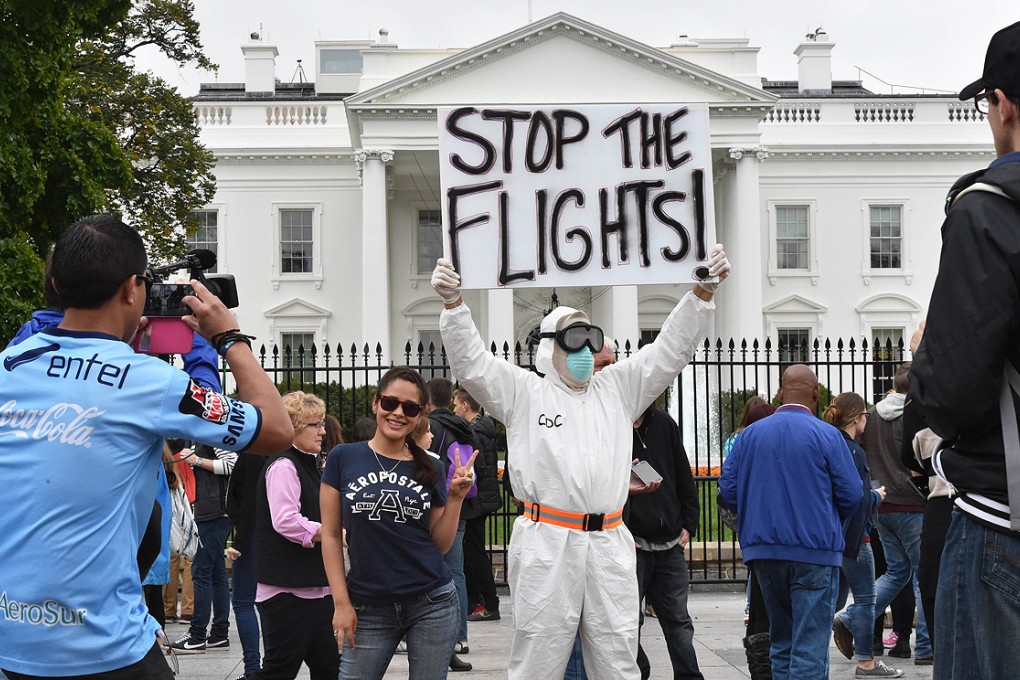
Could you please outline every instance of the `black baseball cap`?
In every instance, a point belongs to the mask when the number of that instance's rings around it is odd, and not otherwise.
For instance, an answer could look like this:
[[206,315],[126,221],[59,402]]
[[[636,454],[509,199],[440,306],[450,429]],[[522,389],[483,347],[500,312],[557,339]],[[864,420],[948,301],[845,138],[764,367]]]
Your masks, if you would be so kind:
[[1007,96],[1020,97],[1020,21],[995,33],[991,39],[986,55],[982,77],[961,90],[958,98],[963,101],[971,99],[982,92],[997,88],[1002,90]]

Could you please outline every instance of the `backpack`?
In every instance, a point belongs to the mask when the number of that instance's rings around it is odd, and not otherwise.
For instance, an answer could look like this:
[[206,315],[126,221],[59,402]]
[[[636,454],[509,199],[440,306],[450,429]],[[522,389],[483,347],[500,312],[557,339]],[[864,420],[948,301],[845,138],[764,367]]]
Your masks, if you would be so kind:
[[184,557],[189,560],[193,559],[200,545],[198,530],[194,517],[191,505],[188,500],[182,484],[175,489],[171,489],[172,510],[173,514],[171,523],[170,542],[170,553]]

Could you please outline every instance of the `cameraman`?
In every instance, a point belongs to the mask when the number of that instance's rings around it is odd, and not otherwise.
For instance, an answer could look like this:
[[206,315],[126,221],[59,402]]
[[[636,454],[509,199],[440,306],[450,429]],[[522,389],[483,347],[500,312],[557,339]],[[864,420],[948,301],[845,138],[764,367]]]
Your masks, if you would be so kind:
[[51,282],[66,310],[63,322],[3,351],[0,378],[0,476],[5,482],[5,512],[0,515],[0,667],[11,678],[131,675],[138,678],[172,678],[156,639],[158,625],[145,611],[135,553],[154,502],[153,486],[165,436],[187,437],[218,446],[265,455],[287,448],[294,433],[276,390],[254,358],[230,311],[199,282],[192,282],[196,295],[185,299],[194,314],[183,321],[212,343],[229,362],[243,401],[230,399],[190,380],[185,373],[153,357],[137,354],[125,343],[149,324],[142,316],[150,280],[143,274],[148,263],[141,238],[131,229],[111,216],[94,216],[73,223],[58,240],[52,256]]

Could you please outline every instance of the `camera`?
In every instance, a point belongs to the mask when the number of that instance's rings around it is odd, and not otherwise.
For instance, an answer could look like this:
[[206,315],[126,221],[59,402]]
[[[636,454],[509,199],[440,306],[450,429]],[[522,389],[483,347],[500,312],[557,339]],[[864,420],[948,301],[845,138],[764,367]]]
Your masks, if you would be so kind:
[[184,354],[191,350],[195,333],[180,318],[193,312],[183,301],[186,296],[194,295],[194,288],[189,284],[166,283],[161,280],[170,273],[185,268],[189,269],[191,279],[200,281],[229,308],[236,308],[238,304],[237,288],[233,275],[225,274],[205,275],[204,271],[216,265],[216,255],[211,250],[197,249],[188,253],[185,259],[150,269],[148,273],[154,281],[148,292],[143,313],[150,321],[149,328],[143,333],[137,333],[131,344],[136,351],[149,354]]
[[221,274],[205,275],[204,271],[216,265],[216,254],[209,250],[197,249],[189,252],[185,259],[150,269],[149,273],[155,282],[150,289],[143,314],[148,317],[179,317],[193,313],[184,303],[182,298],[195,294],[191,284],[178,284],[164,283],[161,279],[171,272],[186,268],[190,269],[190,278],[200,281],[229,308],[236,308],[238,304],[236,284],[233,275]]

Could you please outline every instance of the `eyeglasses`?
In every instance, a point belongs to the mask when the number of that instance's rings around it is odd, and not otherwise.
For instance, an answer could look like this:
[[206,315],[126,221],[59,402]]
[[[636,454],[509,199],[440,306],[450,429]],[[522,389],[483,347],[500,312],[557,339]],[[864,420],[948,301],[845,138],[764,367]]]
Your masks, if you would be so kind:
[[174,651],[170,646],[170,641],[162,629],[157,629],[156,634],[157,642],[164,651],[167,657],[167,661],[171,671],[172,675],[176,677],[180,672],[179,663],[176,655]]
[[975,96],[974,103],[977,111],[984,115],[988,114],[990,105],[998,105],[998,101],[997,97],[993,91],[988,91]]
[[325,424],[324,420],[319,422],[315,422],[305,423],[304,426],[306,428],[323,429],[325,428]]
[[146,272],[139,274],[132,275],[143,282],[146,289],[146,296],[148,296],[155,282],[153,278],[147,270]]
[[586,346],[590,348],[593,353],[597,353],[601,351],[604,345],[604,334],[601,328],[589,324],[577,323],[556,332],[544,332],[539,335],[543,338],[554,338],[559,346],[568,352],[576,352]]
[[402,401],[395,397],[386,395],[379,397],[378,402],[381,408],[386,411],[393,412],[400,406],[404,415],[410,418],[418,417],[422,409],[421,405],[412,401]]

